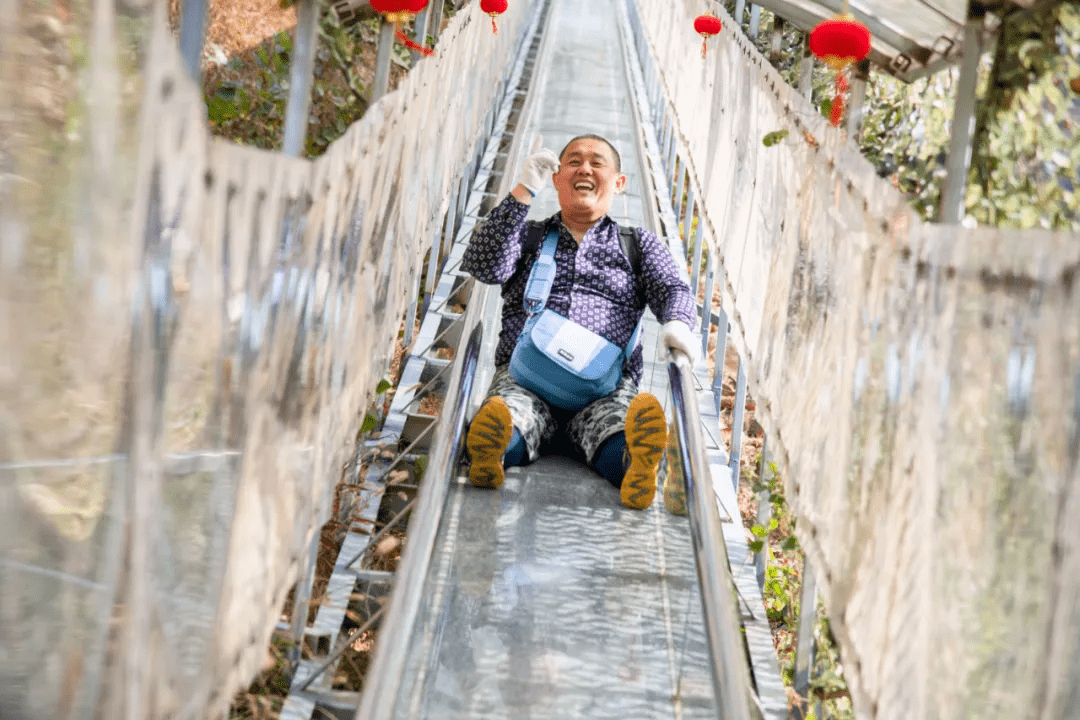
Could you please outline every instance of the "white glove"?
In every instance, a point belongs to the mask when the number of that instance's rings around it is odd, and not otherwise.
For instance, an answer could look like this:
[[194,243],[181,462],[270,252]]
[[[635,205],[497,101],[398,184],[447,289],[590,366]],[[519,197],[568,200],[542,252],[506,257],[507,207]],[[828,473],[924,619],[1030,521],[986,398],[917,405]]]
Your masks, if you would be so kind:
[[542,136],[536,135],[530,154],[526,160],[519,176],[518,182],[525,187],[535,196],[546,186],[551,183],[551,176],[559,168],[559,160],[553,151],[546,149],[542,147]]
[[694,333],[686,323],[680,320],[671,320],[662,325],[660,335],[660,341],[665,348],[683,351],[689,358],[692,365],[696,365],[700,358],[701,348],[701,338]]

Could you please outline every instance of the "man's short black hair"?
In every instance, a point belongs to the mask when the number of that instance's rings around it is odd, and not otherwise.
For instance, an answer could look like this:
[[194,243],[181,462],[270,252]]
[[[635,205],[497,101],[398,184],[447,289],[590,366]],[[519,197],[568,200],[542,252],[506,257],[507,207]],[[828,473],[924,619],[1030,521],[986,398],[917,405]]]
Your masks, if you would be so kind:
[[570,145],[579,140],[587,139],[600,141],[606,144],[611,150],[614,156],[614,159],[616,172],[621,172],[621,158],[619,153],[615,148],[612,143],[605,138],[596,134],[583,134],[573,138],[567,143],[559,154],[559,159],[561,164],[562,159]]

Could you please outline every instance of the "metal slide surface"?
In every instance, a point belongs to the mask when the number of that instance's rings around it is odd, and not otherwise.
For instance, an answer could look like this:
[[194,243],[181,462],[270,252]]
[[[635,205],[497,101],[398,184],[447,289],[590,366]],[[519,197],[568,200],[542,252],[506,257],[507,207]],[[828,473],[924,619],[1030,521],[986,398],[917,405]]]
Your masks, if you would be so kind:
[[[408,643],[406,670],[395,710],[399,718],[716,718],[698,582],[687,519],[667,513],[660,498],[645,512],[622,508],[617,491],[587,467],[567,458],[551,457],[509,472],[499,491],[472,488],[461,476],[452,481],[423,592],[420,618]],[[618,148],[629,180],[627,193],[617,198],[611,214],[620,224],[649,225],[643,198],[652,197],[639,147],[616,19],[619,9],[613,0],[582,3],[554,0],[535,110],[521,131],[542,133],[545,146],[557,151],[575,134],[594,132],[608,137]],[[657,352],[658,323],[647,313],[645,386],[670,406],[664,361]],[[542,218],[558,210],[553,190],[540,194],[529,217]]]

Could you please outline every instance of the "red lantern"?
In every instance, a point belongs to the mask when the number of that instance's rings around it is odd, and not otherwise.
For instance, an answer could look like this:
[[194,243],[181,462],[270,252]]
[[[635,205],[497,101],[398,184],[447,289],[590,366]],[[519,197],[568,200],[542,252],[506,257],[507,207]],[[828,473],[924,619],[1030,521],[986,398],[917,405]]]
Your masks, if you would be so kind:
[[505,12],[508,7],[508,0],[481,0],[480,4],[481,10],[491,16],[492,30],[495,35],[498,31],[495,20],[496,16]]
[[809,48],[817,57],[836,70],[836,92],[830,113],[830,120],[834,126],[838,126],[842,117],[844,108],[844,96],[849,87],[844,72],[849,65],[862,60],[869,54],[871,47],[871,34],[868,28],[854,19],[852,15],[844,14],[822,22],[811,31],[809,38]]
[[408,47],[426,55],[432,55],[434,51],[408,38],[396,25],[401,22],[406,22],[415,14],[427,7],[428,0],[370,0],[370,4],[373,9],[385,15],[386,21],[395,24],[395,37]]
[[702,48],[702,58],[706,57],[708,38],[719,33],[722,28],[722,24],[719,18],[710,14],[704,14],[697,17],[694,21],[694,30],[701,35],[703,39]]

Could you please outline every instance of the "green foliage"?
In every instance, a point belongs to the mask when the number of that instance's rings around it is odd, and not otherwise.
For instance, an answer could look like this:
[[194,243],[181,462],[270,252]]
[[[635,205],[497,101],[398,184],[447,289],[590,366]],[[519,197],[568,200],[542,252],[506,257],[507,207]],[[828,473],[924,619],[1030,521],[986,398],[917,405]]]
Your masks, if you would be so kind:
[[[1080,230],[1080,140],[1075,129],[1080,121],[1080,95],[1069,83],[1080,85],[1080,6],[1056,0],[1039,4],[1032,10],[1015,10],[1005,18],[993,58],[985,57],[980,70],[980,107],[966,207],[967,213],[980,223],[1004,227]],[[958,70],[955,66],[907,85],[882,72],[873,71],[868,83],[860,145],[865,156],[910,199],[912,206],[926,221],[936,220],[945,176]],[[779,55],[770,55],[773,14],[763,10],[756,44],[792,86],[798,86],[804,34],[788,24],[783,28]],[[831,111],[835,73],[819,63],[812,76],[813,98],[820,113],[827,117]],[[750,2],[740,23],[748,30]],[[733,12],[735,0],[723,0],[728,13]]]
[[[751,490],[760,497],[764,493],[771,507],[771,517],[767,526],[756,525],[750,529],[756,539],[749,546],[756,552],[766,552],[767,562],[763,595],[766,613],[773,631],[782,676],[789,687],[794,683],[795,637],[801,611],[803,555],[794,533],[795,522],[784,497],[783,480],[775,464],[770,463],[763,478],[751,478]],[[838,646],[833,636],[823,604],[819,603],[814,612],[815,659],[811,682],[811,693],[816,701],[820,701],[826,717],[846,719],[855,717],[845,681]]]
[[975,149],[966,203],[968,213],[984,224],[1021,228],[1040,227],[1075,231],[1080,229],[1080,137],[1076,126],[1080,121],[1080,96],[1070,86],[1071,79],[1080,78],[1080,6],[1062,2],[1011,15],[1004,23],[977,124]]
[[[289,34],[281,31],[250,52],[232,59],[218,75],[226,79],[208,83],[206,98],[208,118],[215,133],[241,143],[268,149],[279,149],[282,138],[289,91],[293,41]],[[366,85],[360,80],[363,23],[347,27],[340,22],[335,12],[329,11],[322,16],[316,53],[309,122],[306,137],[305,153],[309,158],[319,155],[355,121],[360,118],[368,106]]]
[[771,147],[779,143],[789,135],[789,130],[784,129],[784,130],[773,131],[768,133],[763,137],[762,142],[765,147]]
[[377,411],[373,409],[369,409],[366,413],[360,429],[360,433],[367,433],[376,429],[379,421],[379,417]]

